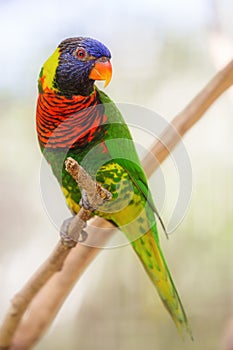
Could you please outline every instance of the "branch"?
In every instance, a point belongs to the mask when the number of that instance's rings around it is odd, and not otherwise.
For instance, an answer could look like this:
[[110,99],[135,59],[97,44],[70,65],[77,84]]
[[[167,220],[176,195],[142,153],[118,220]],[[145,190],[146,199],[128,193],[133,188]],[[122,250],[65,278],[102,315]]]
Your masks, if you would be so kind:
[[[110,200],[112,197],[111,193],[102,187],[92,179],[90,175],[72,158],[68,157],[65,162],[66,169],[74,179],[77,183],[78,187],[83,190],[85,190],[85,195],[87,196],[90,207],[92,208],[96,208],[102,203],[107,200]],[[86,222],[93,216],[92,211],[90,208],[86,209],[83,206],[80,211],[81,211],[81,215],[82,221],[79,215],[74,216],[69,225],[68,234],[67,236],[62,233],[62,236],[66,243],[71,240],[71,245],[73,241],[78,242],[80,233],[84,228],[86,226]],[[79,235],[76,234],[78,230]]]
[[[12,342],[12,339],[20,321],[30,303],[35,296],[54,274],[62,269],[65,260],[70,252],[71,248],[75,247],[86,223],[92,216],[92,210],[90,209],[81,208],[79,212],[72,220],[68,228],[68,232],[66,234],[62,233],[62,237],[53,251],[48,258],[29,280],[25,285],[14,297],[0,329],[0,350],[9,349]],[[84,189],[86,191],[91,207],[95,207],[107,200],[111,199],[111,195],[108,191],[92,180],[92,179],[78,163],[73,158],[68,158],[65,163],[66,169],[76,181],[79,187]]]
[[[65,262],[62,270],[56,273],[44,286],[33,300],[27,312],[27,317],[23,318],[18,328],[13,340],[13,344],[10,349],[12,350],[21,349],[30,349],[40,338],[52,322],[63,302],[82,273],[101,250],[88,246],[78,245],[72,249]],[[188,104],[186,108],[173,119],[171,126],[166,129],[161,136],[160,141],[156,142],[152,147],[151,152],[157,159],[157,163],[151,161],[151,156],[147,155],[143,161],[144,169],[149,177],[163,160],[165,160],[169,153],[176,145],[184,134],[202,117],[205,112],[224,91],[233,84],[233,61],[231,61],[223,70],[219,72],[195,98]],[[94,225],[106,229],[107,234],[104,234],[102,230],[95,229],[95,235],[98,239],[99,244],[102,245],[111,237],[114,231],[113,227],[110,223],[99,218],[94,219]],[[47,296],[52,294],[53,298]]]
[[233,59],[220,71],[213,78],[198,94],[172,121],[170,126],[165,129],[160,138],[161,141],[156,142],[151,148],[151,152],[157,159],[158,163],[152,162],[151,160],[151,156],[148,152],[142,163],[149,178],[161,162],[162,163],[175,147],[188,130],[190,130],[193,126],[204,114],[209,107],[217,100],[220,95],[226,91],[229,87],[233,85]]

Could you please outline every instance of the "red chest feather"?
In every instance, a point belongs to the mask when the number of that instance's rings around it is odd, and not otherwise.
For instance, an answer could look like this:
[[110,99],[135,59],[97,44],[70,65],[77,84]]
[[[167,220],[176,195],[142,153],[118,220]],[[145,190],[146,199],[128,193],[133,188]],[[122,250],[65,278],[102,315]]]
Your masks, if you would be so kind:
[[68,148],[68,149],[78,146],[83,146],[87,143],[91,142],[103,124],[106,122],[107,118],[104,113],[104,107],[100,102],[96,91],[89,96],[75,96],[71,99],[58,95],[51,91],[47,90],[42,94],[40,94],[38,98],[36,115],[37,125],[37,131],[40,144],[44,147],[51,148]]

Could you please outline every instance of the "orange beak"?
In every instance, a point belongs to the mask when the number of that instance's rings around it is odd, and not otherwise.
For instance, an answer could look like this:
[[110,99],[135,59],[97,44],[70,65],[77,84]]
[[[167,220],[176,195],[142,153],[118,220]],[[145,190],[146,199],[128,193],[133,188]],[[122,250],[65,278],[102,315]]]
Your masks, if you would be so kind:
[[109,83],[111,79],[112,75],[112,66],[110,62],[106,57],[103,57],[101,58],[95,62],[94,67],[93,67],[89,76],[90,79],[95,80],[105,80],[105,84],[104,87],[106,87]]

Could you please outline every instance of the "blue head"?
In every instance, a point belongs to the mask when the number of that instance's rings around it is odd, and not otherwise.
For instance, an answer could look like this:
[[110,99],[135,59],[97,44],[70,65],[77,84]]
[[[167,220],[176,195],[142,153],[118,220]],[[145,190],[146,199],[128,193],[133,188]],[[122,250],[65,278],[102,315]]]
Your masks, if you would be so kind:
[[111,55],[107,47],[97,40],[90,38],[78,37],[76,38],[70,38],[63,41],[59,44],[58,49],[59,50],[58,65],[56,69],[53,84],[55,89],[64,96],[71,97],[74,95],[88,95],[94,90],[94,80],[105,80],[107,85],[111,78],[112,69],[110,61]]

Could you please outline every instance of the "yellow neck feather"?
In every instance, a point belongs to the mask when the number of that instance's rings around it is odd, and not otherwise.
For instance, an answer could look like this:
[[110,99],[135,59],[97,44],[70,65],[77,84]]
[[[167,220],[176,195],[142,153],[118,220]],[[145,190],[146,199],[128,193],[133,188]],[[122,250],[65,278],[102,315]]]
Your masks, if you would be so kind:
[[56,90],[53,85],[57,67],[59,63],[59,61],[60,51],[58,47],[54,52],[47,60],[44,64],[39,79],[39,88],[41,88],[44,92],[46,88],[54,90]]

